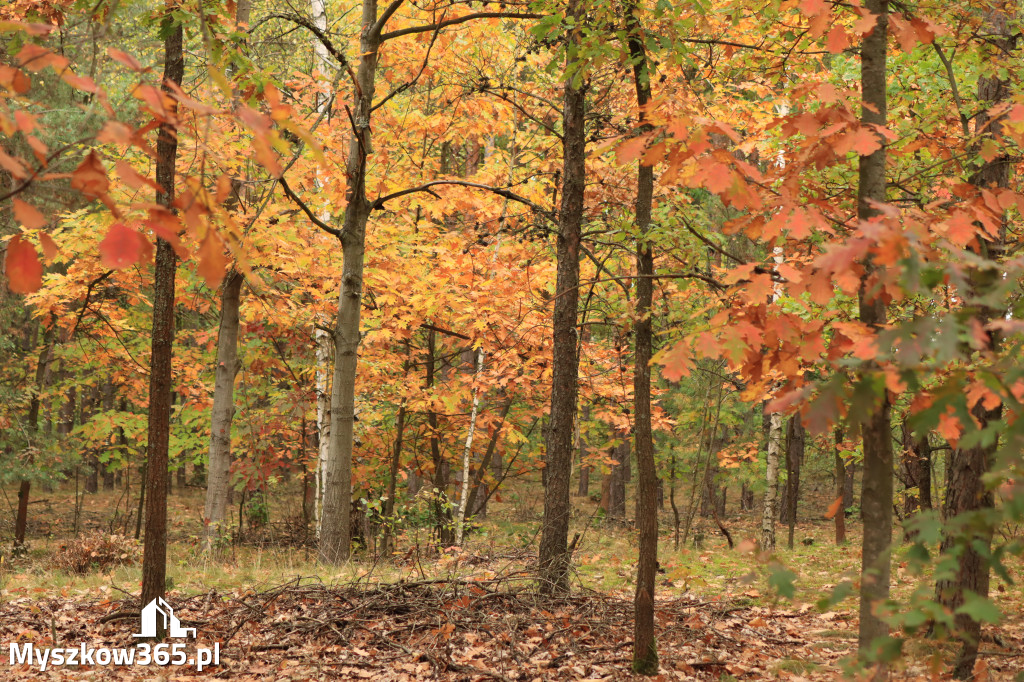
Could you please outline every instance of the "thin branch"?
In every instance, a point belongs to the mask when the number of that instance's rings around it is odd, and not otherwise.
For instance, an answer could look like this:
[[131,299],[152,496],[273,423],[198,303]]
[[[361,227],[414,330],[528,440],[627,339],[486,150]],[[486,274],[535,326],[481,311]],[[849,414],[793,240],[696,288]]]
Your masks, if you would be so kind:
[[310,31],[336,60],[346,72],[357,90],[359,90],[359,85],[350,63],[344,54],[336,47],[328,36],[309,20],[304,17],[297,14],[271,14],[264,18],[260,23],[276,18],[289,21]]
[[382,210],[386,202],[414,193],[425,192],[438,196],[429,190],[433,187],[444,185],[462,186],[484,190],[513,201],[526,205],[538,213],[546,216],[551,217],[551,212],[538,204],[507,189],[468,181],[450,180],[435,180],[417,187],[401,190],[377,199],[371,206],[371,210]]
[[410,27],[385,33],[380,36],[380,43],[403,36],[440,30],[440,29],[478,19],[495,18],[520,19],[541,19],[544,15],[536,13],[522,13],[495,11],[490,12],[478,12],[451,19],[438,22],[433,24]]
[[289,186],[283,175],[277,180],[288,197],[303,211],[313,224],[340,240],[342,237],[342,230],[332,227],[317,217],[303,201],[292,190]]
[[963,113],[961,98],[952,64],[945,54],[937,41],[933,41],[932,44],[937,54],[945,69],[958,114],[961,122],[963,133],[966,138],[970,137],[968,117]]
[[432,36],[427,48],[423,61],[418,72],[415,77],[397,87],[376,104],[371,106],[371,113],[383,105],[395,96],[408,89],[417,83],[424,72],[429,60],[432,49],[440,32],[436,30]]

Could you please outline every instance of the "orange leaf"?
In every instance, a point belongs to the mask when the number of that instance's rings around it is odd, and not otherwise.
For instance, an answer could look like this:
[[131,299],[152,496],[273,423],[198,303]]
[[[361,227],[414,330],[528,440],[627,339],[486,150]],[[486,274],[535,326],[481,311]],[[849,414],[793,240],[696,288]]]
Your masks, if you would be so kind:
[[38,290],[41,286],[42,266],[38,258],[35,248],[29,243],[23,240],[20,235],[15,235],[8,244],[5,262],[5,270],[8,281],[8,288],[15,293],[28,294]]
[[31,43],[26,43],[18,53],[17,58],[20,64],[31,71],[39,71],[48,66],[52,66],[56,72],[68,67],[68,59],[49,50],[37,44]]
[[228,261],[223,252],[223,247],[220,239],[211,228],[207,233],[200,247],[199,255],[200,259],[198,267],[199,274],[203,276],[207,284],[211,289],[215,289],[223,279]]
[[30,204],[17,198],[14,198],[14,213],[17,221],[27,228],[32,229],[38,229],[43,227],[48,223],[46,219],[40,211]]
[[827,10],[828,6],[825,0],[801,0],[800,5],[801,10],[806,16],[811,17],[818,15]]
[[835,517],[842,507],[843,497],[844,496],[840,495],[830,504],[824,516],[827,519],[831,519]]
[[624,165],[632,162],[638,159],[643,152],[646,146],[647,140],[646,136],[639,136],[627,140],[617,146],[616,151],[616,157],[618,162]]
[[685,341],[680,341],[658,361],[665,366],[661,373],[668,381],[677,382],[684,376],[690,376],[691,351],[688,345]]
[[97,198],[106,193],[109,188],[109,182],[106,171],[98,155],[93,149],[72,174],[71,187],[87,197]]
[[108,48],[107,53],[110,57],[131,69],[140,73],[145,68],[132,56],[120,50],[113,48]]
[[58,253],[58,249],[57,245],[50,235],[46,232],[40,232],[39,235],[40,244],[43,250],[44,256],[48,263],[52,262]]
[[850,40],[844,29],[840,26],[836,24],[829,32],[826,41],[826,46],[829,52],[834,54],[839,53],[850,47]]
[[115,222],[110,228],[106,236],[99,245],[102,263],[106,268],[119,269],[138,263],[143,251],[145,239],[140,233],[121,222]]

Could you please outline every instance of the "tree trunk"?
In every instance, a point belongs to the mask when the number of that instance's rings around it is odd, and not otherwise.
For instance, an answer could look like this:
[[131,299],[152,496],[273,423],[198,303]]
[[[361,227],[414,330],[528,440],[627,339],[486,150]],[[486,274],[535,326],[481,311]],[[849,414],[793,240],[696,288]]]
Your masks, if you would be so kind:
[[[88,494],[96,494],[99,490],[99,462],[95,447],[90,447],[85,458],[86,472],[84,488],[84,492]],[[99,401],[99,387],[94,385],[84,389],[80,409],[80,424],[87,424],[93,417]]]
[[[469,499],[469,490],[472,447],[476,426],[477,413],[479,406],[479,385],[474,385],[472,403],[468,432],[463,454],[461,489],[457,521],[455,533],[455,545],[462,545]],[[482,347],[476,352],[476,367],[474,384],[478,384],[484,363],[484,352]]]
[[[108,376],[103,386],[102,412],[109,413],[114,410],[115,400],[115,388],[112,377]],[[102,482],[102,488],[107,491],[114,490],[114,476],[112,468],[113,461],[108,450],[107,457],[107,461],[99,463]]]
[[380,27],[375,28],[377,21],[377,0],[363,0],[360,43],[360,60],[356,72],[351,118],[353,128],[346,167],[348,182],[344,223],[340,239],[343,250],[343,264],[335,339],[335,366],[331,398],[331,425],[329,457],[324,472],[324,491],[319,558],[324,563],[337,564],[347,559],[350,553],[352,464],[355,415],[355,388],[357,372],[366,228],[372,206],[366,195],[367,157],[372,151],[370,122],[380,41]]
[[[654,262],[651,243],[646,240],[651,220],[654,180],[653,167],[641,163],[638,170],[637,191],[635,207],[637,238],[636,256],[637,280],[634,373],[634,438],[638,468],[636,504],[636,524],[639,537],[637,579],[634,601],[634,642],[632,668],[638,674],[657,675],[659,667],[654,622],[654,606],[658,540],[658,479],[655,467],[651,410],[651,375],[650,367],[653,351],[652,309]],[[651,98],[648,63],[644,45],[644,32],[636,16],[636,6],[628,6],[628,39],[641,126],[646,123],[645,107]]]
[[[878,608],[890,595],[890,561],[892,528],[893,460],[888,391],[883,387],[877,403],[861,426],[864,458],[861,503],[863,529],[858,650],[862,657],[877,660],[877,640],[889,636],[889,626],[879,617]],[[888,0],[867,0],[865,7],[875,18],[875,28],[863,38],[861,45],[861,85],[863,102],[861,120],[864,125],[885,126],[887,121],[886,66],[888,15]],[[871,156],[860,156],[858,186],[858,219],[868,221],[878,216],[877,204],[886,202],[886,143],[879,133],[881,146]],[[861,322],[877,330],[887,323],[887,312],[873,276],[878,268],[868,259],[859,292],[859,317]],[[860,376],[860,381],[869,381],[878,368],[870,365]]]
[[[172,358],[175,323],[175,286],[176,256],[171,245],[158,237],[156,253],[149,394],[146,497],[146,512],[141,600],[143,605],[164,596],[166,579],[166,547],[168,455],[172,386]],[[174,199],[175,168],[177,153],[177,132],[172,122],[160,125],[157,142],[156,180],[161,189],[157,194],[157,202],[170,210]],[[169,93],[171,83],[180,86],[184,72],[183,31],[181,23],[173,18],[174,5],[167,5],[163,22],[165,60],[163,89]],[[176,111],[176,102],[168,96],[166,104],[173,118]],[[157,639],[162,639],[165,633],[162,621],[158,618]]]
[[[563,182],[556,249],[557,269],[553,319],[553,370],[549,425],[546,431],[546,454],[545,467],[547,482],[544,493],[544,512],[539,549],[540,592],[547,595],[568,593],[570,557],[568,531],[571,508],[569,489],[572,461],[572,437],[577,408],[579,356],[578,352],[577,317],[580,248],[586,174],[585,99],[584,76],[567,64],[563,104]],[[577,0],[569,0],[566,16],[574,17],[576,23],[567,39],[569,45],[580,44],[582,12]]]
[[[964,602],[964,594],[969,591],[984,599],[989,597],[990,564],[986,557],[990,552],[994,528],[989,520],[958,526],[962,530],[942,538],[941,551],[944,555],[957,545],[961,547],[956,575],[952,581],[938,581],[936,586],[937,600],[954,611]],[[994,495],[983,479],[992,467],[999,442],[995,437],[990,441],[951,450],[944,514],[946,521],[994,507]],[[984,20],[982,33],[990,51],[989,62],[1002,68],[1016,48],[1015,5],[992,3]],[[994,119],[990,117],[989,110],[1010,98],[1010,83],[1000,77],[1000,69],[993,69],[993,76],[980,76],[978,82],[978,99],[985,108],[975,118],[975,132],[988,140],[1001,138],[1005,113]],[[954,667],[954,676],[960,679],[972,679],[981,637],[981,623],[963,612],[955,615],[957,637],[963,642]],[[984,163],[969,181],[980,189],[1009,188],[1012,160],[1004,153]],[[1003,274],[1001,269],[972,267],[969,271],[970,298],[982,298],[1001,285]],[[1004,255],[1006,235],[1005,215],[998,236],[992,240],[979,231],[979,255],[995,261]],[[968,314],[982,326],[1005,317],[1006,311],[983,302],[966,305]],[[982,400],[970,410],[981,431],[1002,419],[1002,404],[987,410]],[[993,329],[990,333],[990,353],[998,354],[1000,342],[999,333]]]
[[787,502],[786,521],[788,525],[788,549],[792,550],[794,546],[794,537],[799,495],[800,470],[805,448],[805,431],[800,415],[796,414],[789,419],[787,438]]
[[766,452],[767,450],[766,486],[762,518],[762,530],[761,543],[763,551],[773,551],[776,546],[776,540],[775,525],[777,514],[776,508],[779,494],[779,462],[782,445],[782,416],[776,412],[769,415],[769,427]]
[[834,517],[835,529],[835,545],[843,545],[846,541],[846,527],[845,522],[846,496],[847,466],[841,453],[843,440],[843,432],[841,426],[835,426],[834,431],[834,460],[836,484],[835,492],[836,498],[840,503]]
[[[322,528],[322,508],[324,491],[323,482],[330,450],[330,408],[329,375],[331,355],[331,335],[316,323],[314,330],[316,370],[315,379],[318,454],[314,475],[314,513],[316,532],[318,539]],[[315,68],[319,70],[322,77],[327,77],[331,72],[330,57],[326,46],[319,40],[314,37]],[[311,13],[314,25],[322,32],[327,33],[326,0],[311,0]],[[322,93],[318,93],[316,99],[318,115],[328,106],[329,98]],[[325,211],[318,216],[325,224],[331,220],[329,212]],[[317,168],[317,185],[320,185],[320,169]]]
[[[32,438],[38,431],[38,427],[40,404],[40,395],[45,384],[52,350],[51,334],[49,330],[45,335],[46,340],[44,348],[38,359],[35,376],[35,383],[36,389],[30,401],[27,423],[27,430]],[[31,480],[27,478],[20,482],[18,493],[18,504],[15,522],[15,528],[13,549],[15,553],[24,552],[27,526],[27,518],[30,492],[31,488]],[[35,463],[30,458],[29,465]],[[30,442],[30,446],[36,445]]]
[[906,488],[904,503],[904,515],[908,520],[920,511],[931,509],[931,448],[926,435],[916,440],[908,425],[904,422],[901,427],[902,437],[901,477]]
[[240,367],[237,352],[239,325],[240,291],[245,277],[239,272],[232,270],[228,274],[222,287],[213,403],[211,421],[211,437],[204,512],[204,526],[203,548],[204,552],[213,552],[228,529],[226,524],[231,460],[231,429],[234,412],[233,393],[235,378]]

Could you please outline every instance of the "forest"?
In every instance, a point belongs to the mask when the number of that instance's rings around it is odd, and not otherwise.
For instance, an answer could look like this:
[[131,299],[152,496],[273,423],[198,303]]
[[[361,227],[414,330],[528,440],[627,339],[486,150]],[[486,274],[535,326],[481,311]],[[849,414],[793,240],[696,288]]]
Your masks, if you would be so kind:
[[1007,0],[383,0],[5,0],[0,7],[0,507],[0,676],[4,679],[470,680],[1024,679],[1024,420],[1024,56],[1019,50],[1024,9]]

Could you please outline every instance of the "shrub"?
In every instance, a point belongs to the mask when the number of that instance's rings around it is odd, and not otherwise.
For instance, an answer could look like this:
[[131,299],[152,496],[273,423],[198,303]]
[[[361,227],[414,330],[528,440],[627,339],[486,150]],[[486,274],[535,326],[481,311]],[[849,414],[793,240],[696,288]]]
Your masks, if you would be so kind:
[[138,562],[140,551],[139,543],[135,540],[121,535],[102,533],[93,533],[73,540],[60,547],[55,556],[55,565],[71,573],[84,574],[94,570],[103,571],[115,566],[132,564]]

